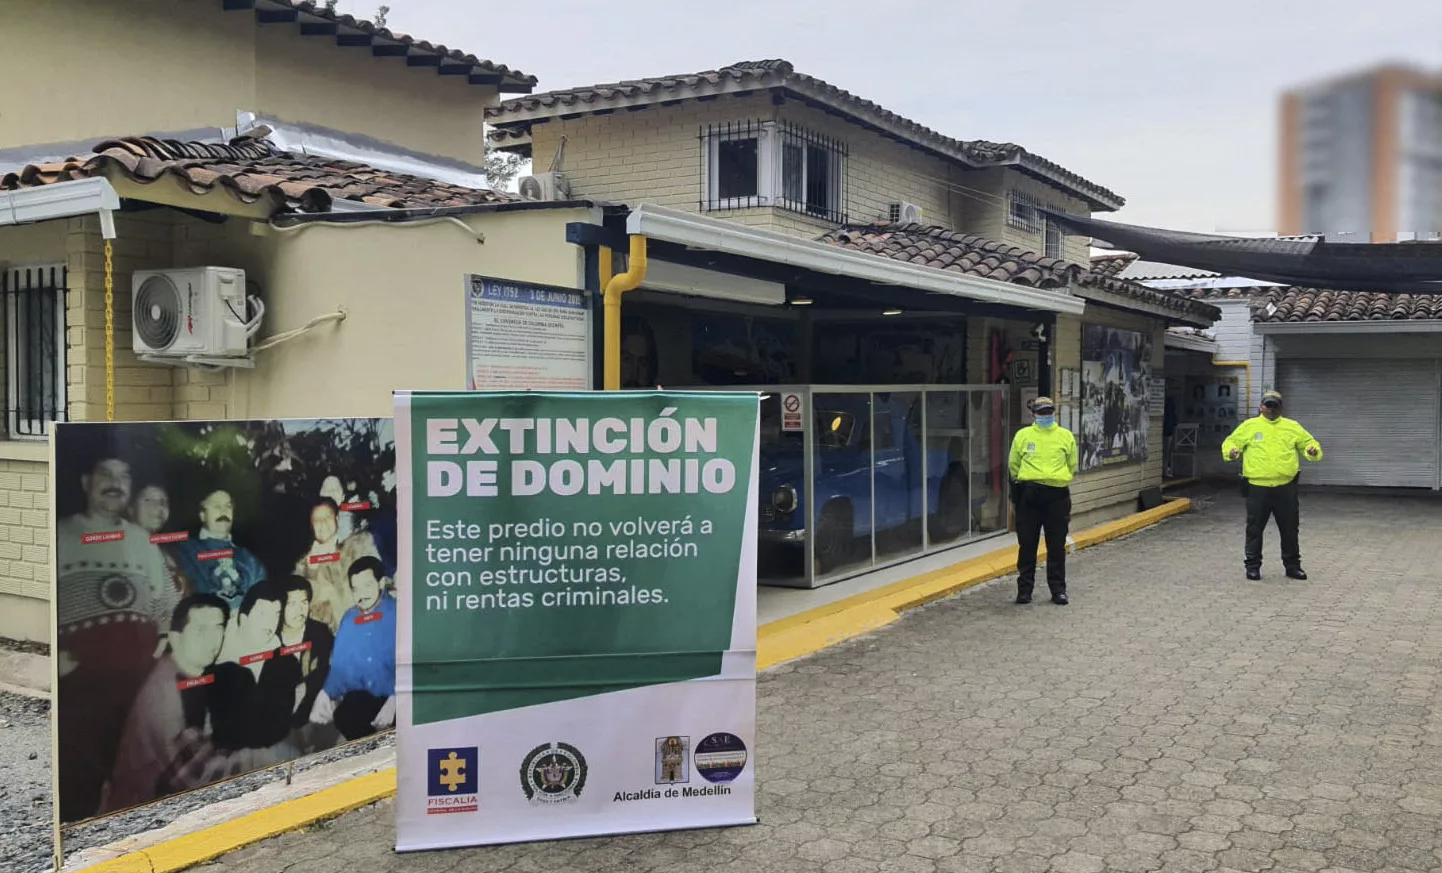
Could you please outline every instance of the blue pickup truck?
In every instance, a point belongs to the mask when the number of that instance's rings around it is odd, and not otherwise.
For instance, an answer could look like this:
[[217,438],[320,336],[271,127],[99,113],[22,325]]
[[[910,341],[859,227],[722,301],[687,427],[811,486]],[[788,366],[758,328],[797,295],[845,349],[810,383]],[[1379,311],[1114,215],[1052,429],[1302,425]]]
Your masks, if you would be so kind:
[[919,544],[922,519],[922,454],[925,450],[928,524],[932,542],[951,541],[967,532],[971,521],[962,403],[935,396],[928,407],[929,447],[923,447],[920,434],[922,395],[913,392],[904,394],[876,394],[873,410],[866,394],[815,394],[811,438],[815,440],[815,505],[809,516],[804,505],[803,434],[779,432],[779,422],[767,420],[776,403],[763,404],[763,432],[759,481],[759,535],[762,541],[804,548],[807,536],[814,536],[816,573],[825,574],[868,552],[872,525],[872,436],[875,443],[875,527],[878,535],[910,531],[911,542]]

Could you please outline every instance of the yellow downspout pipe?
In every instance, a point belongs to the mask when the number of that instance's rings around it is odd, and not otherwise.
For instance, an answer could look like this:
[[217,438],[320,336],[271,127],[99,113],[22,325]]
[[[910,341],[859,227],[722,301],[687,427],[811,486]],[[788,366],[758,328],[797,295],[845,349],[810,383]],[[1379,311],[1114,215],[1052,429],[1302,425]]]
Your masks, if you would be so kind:
[[112,423],[115,417],[114,358],[114,316],[113,283],[113,249],[111,240],[107,237],[104,242],[104,310],[105,314],[104,327],[105,355],[105,420]]
[[[613,391],[620,389],[621,338],[621,298],[624,293],[636,289],[645,279],[647,267],[647,240],[642,234],[630,235],[629,259],[627,272],[605,279],[603,300],[604,310],[604,361],[603,368],[604,390]],[[611,267],[610,249],[603,247],[600,268],[603,279],[609,274]]]
[[610,282],[614,275],[613,252],[611,247],[602,245],[599,250],[599,286],[603,292]]
[[[1251,392],[1251,369],[1249,361],[1214,361],[1212,362],[1215,367],[1238,368],[1243,368],[1246,372],[1246,392],[1244,396],[1244,406],[1250,404]],[[1244,408],[1239,408],[1238,412],[1239,416],[1239,421],[1246,419],[1243,416],[1251,410]]]

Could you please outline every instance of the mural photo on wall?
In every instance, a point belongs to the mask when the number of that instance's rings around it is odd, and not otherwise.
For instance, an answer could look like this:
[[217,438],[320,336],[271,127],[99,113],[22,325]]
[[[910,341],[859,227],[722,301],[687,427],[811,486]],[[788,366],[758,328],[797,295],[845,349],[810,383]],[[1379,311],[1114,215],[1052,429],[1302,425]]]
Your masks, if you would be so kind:
[[1082,386],[1080,430],[1078,437],[1081,471],[1114,464],[1137,462],[1146,460],[1149,419],[1148,396],[1152,353],[1150,340],[1140,332],[1095,325],[1084,325],[1082,341]]
[[62,823],[72,823],[143,804],[371,735],[394,726],[396,521],[393,424],[388,418],[268,421],[58,424],[55,437],[56,658],[59,678],[55,691],[56,795]]

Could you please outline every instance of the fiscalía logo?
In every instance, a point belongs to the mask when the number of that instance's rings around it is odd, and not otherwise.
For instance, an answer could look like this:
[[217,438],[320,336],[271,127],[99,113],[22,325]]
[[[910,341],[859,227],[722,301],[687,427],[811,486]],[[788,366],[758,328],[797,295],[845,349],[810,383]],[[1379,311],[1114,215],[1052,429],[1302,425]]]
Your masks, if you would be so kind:
[[478,794],[479,756],[477,747],[428,749],[427,782],[427,815],[475,812],[479,809]]
[[577,748],[566,743],[553,742],[535,747],[524,759],[520,773],[522,787],[528,800],[536,804],[566,803],[575,800],[584,788],[587,772],[585,759]]

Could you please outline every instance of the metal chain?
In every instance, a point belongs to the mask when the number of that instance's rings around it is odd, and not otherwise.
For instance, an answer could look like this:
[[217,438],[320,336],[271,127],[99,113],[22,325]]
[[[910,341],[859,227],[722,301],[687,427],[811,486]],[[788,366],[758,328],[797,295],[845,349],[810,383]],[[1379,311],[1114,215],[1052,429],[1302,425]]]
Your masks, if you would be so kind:
[[105,242],[105,375],[106,395],[106,422],[114,422],[115,393],[114,388],[114,321],[112,243],[108,238]]

